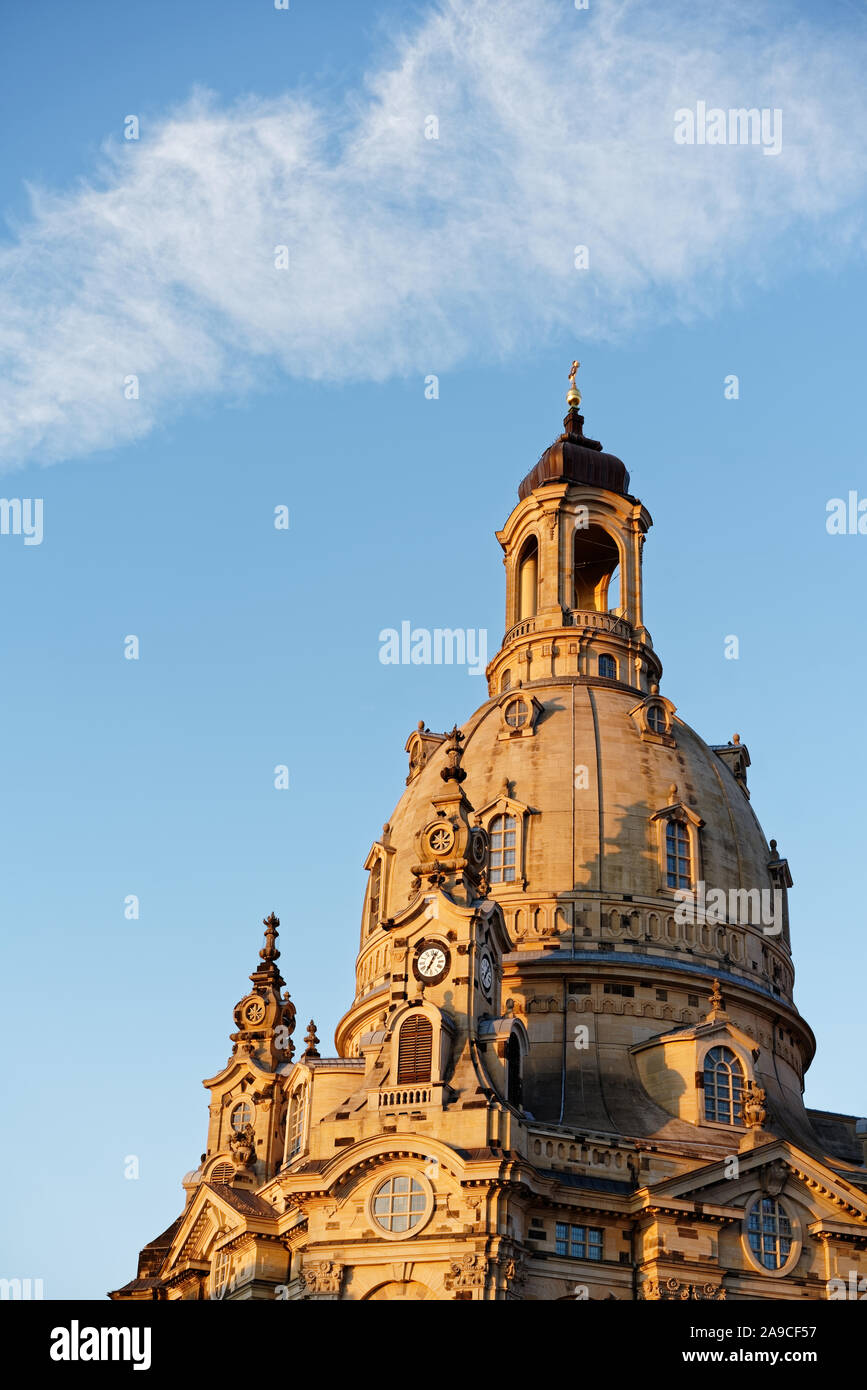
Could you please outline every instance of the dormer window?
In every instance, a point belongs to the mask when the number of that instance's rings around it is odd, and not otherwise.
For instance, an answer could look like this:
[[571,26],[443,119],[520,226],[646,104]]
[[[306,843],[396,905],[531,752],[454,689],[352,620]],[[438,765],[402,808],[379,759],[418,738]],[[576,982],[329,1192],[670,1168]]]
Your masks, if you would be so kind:
[[666,880],[668,888],[677,889],[689,889],[692,883],[691,868],[690,840],[686,826],[680,820],[670,820],[666,827]]
[[647,709],[647,724],[649,729],[656,734],[665,734],[667,731],[667,722],[664,710],[658,703],[651,703]]
[[707,1121],[724,1124],[743,1126],[744,1071],[741,1062],[730,1049],[718,1045],[705,1055],[703,1072],[704,1094],[704,1116]]
[[528,701],[522,698],[515,698],[506,705],[503,715],[506,725],[514,729],[519,729],[524,727],[530,719],[531,710]]
[[494,817],[488,825],[489,843],[489,878],[491,883],[513,882],[516,877],[517,836],[517,820],[513,815],[501,814]]
[[658,693],[658,689],[654,684],[650,694],[629,711],[640,732],[642,740],[675,748],[676,742],[673,731],[673,717],[677,709],[672,702]]
[[672,783],[669,789],[669,804],[654,814],[649,820],[655,828],[660,876],[660,890],[680,894],[691,891],[694,884],[702,878],[700,833],[704,822],[694,809],[677,799],[677,785]]

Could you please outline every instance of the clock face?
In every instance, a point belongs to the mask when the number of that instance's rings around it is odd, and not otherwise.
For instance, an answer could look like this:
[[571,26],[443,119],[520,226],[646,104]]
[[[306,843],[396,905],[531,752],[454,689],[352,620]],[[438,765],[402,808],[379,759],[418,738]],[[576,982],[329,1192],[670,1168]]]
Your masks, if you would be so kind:
[[483,990],[489,994],[493,981],[493,968],[491,959],[486,953],[480,958],[479,973],[480,983]]
[[436,982],[445,976],[449,967],[450,959],[448,949],[436,942],[423,942],[418,950],[413,963],[414,972],[417,978],[427,983]]

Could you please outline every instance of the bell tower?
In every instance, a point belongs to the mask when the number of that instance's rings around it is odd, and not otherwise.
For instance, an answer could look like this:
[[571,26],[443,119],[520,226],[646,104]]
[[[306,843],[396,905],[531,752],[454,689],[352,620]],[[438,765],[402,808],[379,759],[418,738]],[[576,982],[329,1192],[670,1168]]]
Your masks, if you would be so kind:
[[613,681],[647,694],[658,684],[662,669],[643,618],[642,549],[652,520],[645,506],[629,493],[629,475],[621,459],[602,451],[601,443],[584,435],[581,395],[574,382],[579,363],[573,361],[563,432],[519,485],[519,502],[497,536],[503,549],[506,572],[506,629],[501,648],[487,668],[490,695],[496,695],[514,687],[555,678]]

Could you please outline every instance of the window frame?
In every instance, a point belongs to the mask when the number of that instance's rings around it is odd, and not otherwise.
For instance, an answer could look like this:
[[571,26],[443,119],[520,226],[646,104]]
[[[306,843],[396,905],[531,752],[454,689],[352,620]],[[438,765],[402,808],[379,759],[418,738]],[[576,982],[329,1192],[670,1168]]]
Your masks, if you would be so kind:
[[[408,1162],[390,1165],[386,1171],[380,1171],[375,1177],[371,1184],[366,1203],[367,1218],[376,1236],[385,1240],[399,1241],[415,1239],[425,1227],[433,1214],[435,1204],[433,1187],[425,1174],[417,1167]],[[385,1184],[403,1178],[409,1179],[410,1183],[415,1182],[421,1190],[424,1197],[424,1207],[417,1222],[407,1229],[395,1231],[381,1225],[375,1210],[375,1200]]]
[[[697,813],[682,802],[677,802],[658,811],[649,819],[656,826],[658,863],[660,876],[659,883],[660,893],[673,898],[680,894],[693,891],[696,884],[702,879],[701,844],[701,830],[705,823]],[[690,854],[690,882],[688,887],[674,887],[668,883],[668,855],[667,828],[671,821],[678,821],[687,832]]]
[[[741,1234],[741,1245],[748,1264],[754,1271],[768,1278],[784,1278],[791,1274],[797,1264],[803,1248],[803,1230],[793,1202],[784,1199],[782,1190],[772,1193],[758,1186],[745,1195]],[[772,1201],[786,1218],[789,1226],[789,1248],[788,1254],[779,1266],[770,1267],[763,1263],[760,1256],[753,1250],[750,1239],[751,1234],[765,1234],[750,1231],[750,1216],[757,1203],[765,1200]]]
[[[732,1048],[723,1043],[716,1043],[705,1051],[702,1061],[702,1099],[701,1114],[703,1123],[733,1129],[746,1129],[743,1108],[747,1093],[748,1076],[743,1061]],[[729,1066],[729,1101],[720,1100],[719,1078],[721,1066]],[[712,1102],[716,1113],[708,1114],[709,1097],[707,1081],[709,1073],[714,1079]],[[709,1060],[714,1053],[727,1054],[733,1066],[721,1057],[716,1059],[713,1065],[709,1067]],[[720,1117],[719,1108],[726,1105],[732,1117],[727,1120]],[[735,1081],[739,1075],[740,1083],[736,1089]],[[735,1089],[740,1091],[737,1099]],[[736,1111],[740,1115],[735,1119]]]
[[[285,1154],[284,1164],[290,1164],[306,1148],[306,1136],[309,1102],[309,1092],[308,1083],[304,1080],[291,1091],[287,1115]],[[293,1138],[297,1134],[297,1146],[292,1147]]]
[[[241,1134],[246,1125],[254,1123],[255,1113],[255,1104],[248,1096],[241,1096],[234,1100],[229,1111],[229,1127],[232,1134]],[[242,1126],[236,1125],[234,1117],[237,1112],[245,1108],[250,1113]]]
[[[619,664],[616,656],[609,652],[603,651],[598,654],[597,661],[597,674],[600,679],[619,680]],[[612,675],[607,670],[603,671],[603,663],[610,663],[613,665],[614,670]]]
[[[604,1229],[570,1222],[555,1222],[554,1237],[555,1255],[559,1257],[601,1263],[604,1259]],[[566,1233],[561,1236],[561,1231]],[[567,1248],[561,1249],[561,1245]]]

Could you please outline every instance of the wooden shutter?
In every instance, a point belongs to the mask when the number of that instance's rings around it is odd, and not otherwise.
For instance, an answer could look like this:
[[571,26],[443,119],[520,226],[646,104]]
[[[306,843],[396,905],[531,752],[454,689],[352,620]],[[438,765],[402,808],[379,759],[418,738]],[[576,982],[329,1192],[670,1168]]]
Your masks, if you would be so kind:
[[429,1019],[422,1014],[408,1018],[400,1030],[398,1056],[398,1084],[407,1083],[428,1083],[431,1079],[432,1042],[432,1025]]

